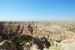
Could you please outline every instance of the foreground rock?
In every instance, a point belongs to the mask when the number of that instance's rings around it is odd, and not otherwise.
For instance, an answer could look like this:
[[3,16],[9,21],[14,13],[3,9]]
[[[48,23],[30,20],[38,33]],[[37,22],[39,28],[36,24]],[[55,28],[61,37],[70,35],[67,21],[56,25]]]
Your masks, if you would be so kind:
[[16,47],[11,41],[5,40],[1,42],[0,45],[0,50],[16,50]]
[[44,48],[48,48],[51,47],[51,43],[46,39],[45,38],[41,38],[41,39],[36,38],[34,39],[30,42],[26,43],[23,47],[24,50],[44,50]]
[[72,41],[73,40],[68,40],[67,42],[67,40],[63,42],[62,46],[64,49],[65,50],[75,50],[75,41],[74,40]]

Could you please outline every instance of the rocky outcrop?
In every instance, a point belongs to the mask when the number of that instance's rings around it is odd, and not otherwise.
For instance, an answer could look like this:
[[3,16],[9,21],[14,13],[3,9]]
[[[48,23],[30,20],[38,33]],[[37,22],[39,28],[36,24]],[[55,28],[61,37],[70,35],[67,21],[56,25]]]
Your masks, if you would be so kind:
[[40,38],[35,38],[30,42],[25,43],[25,45],[23,47],[24,50],[36,50],[34,49],[39,50],[44,50],[42,49],[47,48],[51,47],[52,44],[51,43],[52,41],[49,42],[46,38],[42,38],[38,39]]
[[[44,50],[48,49],[53,45],[55,45],[55,47],[58,47],[56,46],[60,44],[58,43],[62,43],[60,42],[68,39],[69,40],[73,39],[71,40],[75,40],[75,36],[74,32],[69,31],[65,29],[66,28],[59,26],[61,25],[53,24],[49,24],[49,22],[46,26],[46,24],[30,23],[0,23],[0,39],[3,40],[5,40],[1,42],[0,45],[0,49],[12,50],[16,50],[16,49],[17,48],[18,48],[17,50],[20,49],[20,50],[24,49],[22,50],[34,50],[32,49],[37,50]],[[14,45],[15,46],[14,44],[16,44],[17,47],[16,47],[15,49]],[[11,42],[7,40],[9,40],[13,41]],[[28,36],[27,38],[25,37]],[[31,39],[30,41],[28,40]],[[26,42],[27,40],[27,44]],[[31,38],[32,37],[34,38]]]
[[37,39],[33,39],[33,43],[37,45],[40,50],[44,50],[42,49],[46,47],[47,48],[48,48],[52,45],[51,44],[46,38],[39,38],[41,39],[35,38]]
[[1,42],[0,45],[0,50],[16,50],[16,47],[11,41],[5,40]]
[[0,28],[0,37],[1,35],[4,39],[4,37],[8,39],[8,38],[11,39],[9,38],[14,38],[15,36],[24,35],[29,35],[29,36],[41,38],[44,37],[50,40],[50,39],[55,40],[60,40],[71,39],[71,38],[75,39],[75,36],[73,32],[68,31],[64,28],[59,25],[53,24],[49,25],[51,24],[46,24],[48,25],[44,24],[32,23],[1,23],[0,26],[1,30]]

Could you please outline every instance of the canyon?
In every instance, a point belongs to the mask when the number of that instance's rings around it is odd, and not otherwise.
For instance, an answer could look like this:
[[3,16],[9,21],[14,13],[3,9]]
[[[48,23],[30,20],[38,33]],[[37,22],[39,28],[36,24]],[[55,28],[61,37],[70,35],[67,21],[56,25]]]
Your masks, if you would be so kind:
[[[63,41],[65,41],[65,40],[69,40],[69,41],[75,40],[75,32],[72,31],[71,30],[67,29],[69,27],[72,25],[74,26],[75,24],[74,23],[68,23],[68,24],[67,23],[64,24],[64,23],[40,23],[40,22],[24,22],[24,23],[20,23],[20,22],[0,22],[0,41],[2,42],[2,41],[7,40],[10,41],[14,39],[22,36],[29,36],[32,37],[32,40],[29,43],[33,44],[33,45],[31,45],[31,47],[28,48],[32,48],[32,46],[33,46],[34,49],[34,45],[37,48],[37,45],[39,47],[39,45],[42,47],[42,45],[44,46],[44,45],[47,45],[48,46],[48,45],[55,46],[58,45],[58,43],[62,43]],[[47,40],[45,41],[46,42],[48,43],[49,40],[50,43],[48,45],[44,43],[43,43],[44,42],[43,40]],[[27,46],[25,45],[25,47],[24,47],[24,45],[23,45],[23,50],[26,50],[26,49],[24,49]],[[41,49],[40,50],[44,50],[44,49],[46,46]],[[32,41],[36,41],[36,43],[35,42],[32,42]],[[16,48],[12,50],[16,50]],[[42,39],[42,38],[45,38],[45,39]],[[29,39],[26,39],[26,40],[29,40]],[[40,44],[40,43],[43,43],[43,44]],[[25,41],[24,44],[26,43]],[[33,40],[34,38],[35,40]],[[54,43],[53,41],[55,41]],[[10,42],[8,42],[9,44]],[[21,48],[20,50],[22,50]],[[27,49],[30,50],[30,49]],[[30,46],[30,44],[29,45]],[[35,44],[37,44],[35,45]],[[14,48],[12,47],[12,48]],[[35,38],[36,38],[36,39]],[[40,39],[41,39],[41,40]],[[41,41],[42,40],[42,41]],[[43,42],[42,41],[43,41]],[[28,42],[27,42],[28,43]],[[15,44],[16,45],[16,44]],[[39,44],[39,45],[38,45]],[[17,46],[18,47],[18,46]],[[49,46],[50,47],[50,46]],[[32,50],[32,49],[31,49]],[[36,49],[37,50],[37,49]],[[39,50],[39,49],[38,50]]]

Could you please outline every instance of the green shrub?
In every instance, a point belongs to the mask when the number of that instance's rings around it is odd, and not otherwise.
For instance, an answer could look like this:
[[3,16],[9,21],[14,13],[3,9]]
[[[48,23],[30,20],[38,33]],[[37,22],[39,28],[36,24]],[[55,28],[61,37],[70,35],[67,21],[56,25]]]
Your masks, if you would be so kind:
[[19,37],[16,37],[12,40],[15,45],[16,45],[17,49],[17,50],[21,50],[23,43],[24,45],[27,41],[28,42],[32,41],[32,38],[34,37],[28,36],[23,35]]

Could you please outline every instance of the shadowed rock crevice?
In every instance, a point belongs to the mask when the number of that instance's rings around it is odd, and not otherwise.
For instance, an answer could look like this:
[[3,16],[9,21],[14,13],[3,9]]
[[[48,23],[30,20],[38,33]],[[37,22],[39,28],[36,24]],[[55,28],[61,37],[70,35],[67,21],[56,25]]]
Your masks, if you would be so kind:
[[[14,43],[17,49],[18,50],[33,50],[34,47],[34,50],[36,49],[39,50],[44,50],[44,48],[47,49],[51,48],[53,44],[53,47],[55,44],[56,48],[62,41],[67,39],[71,39],[75,40],[75,36],[74,32],[69,31],[64,28],[66,27],[63,27],[59,24],[54,23],[56,24],[52,23],[54,24],[51,23],[50,25],[49,23],[47,24],[43,23],[45,24],[39,23],[24,23],[14,22],[16,23],[12,22],[0,22],[0,40],[1,44],[4,40],[7,40],[12,41],[13,45]],[[7,43],[7,44],[9,47],[10,48],[11,47],[10,44]]]
[[49,41],[45,38],[37,39],[39,38],[34,38],[33,41],[33,43],[37,45],[39,49],[43,50],[43,48],[49,48],[51,45]]

